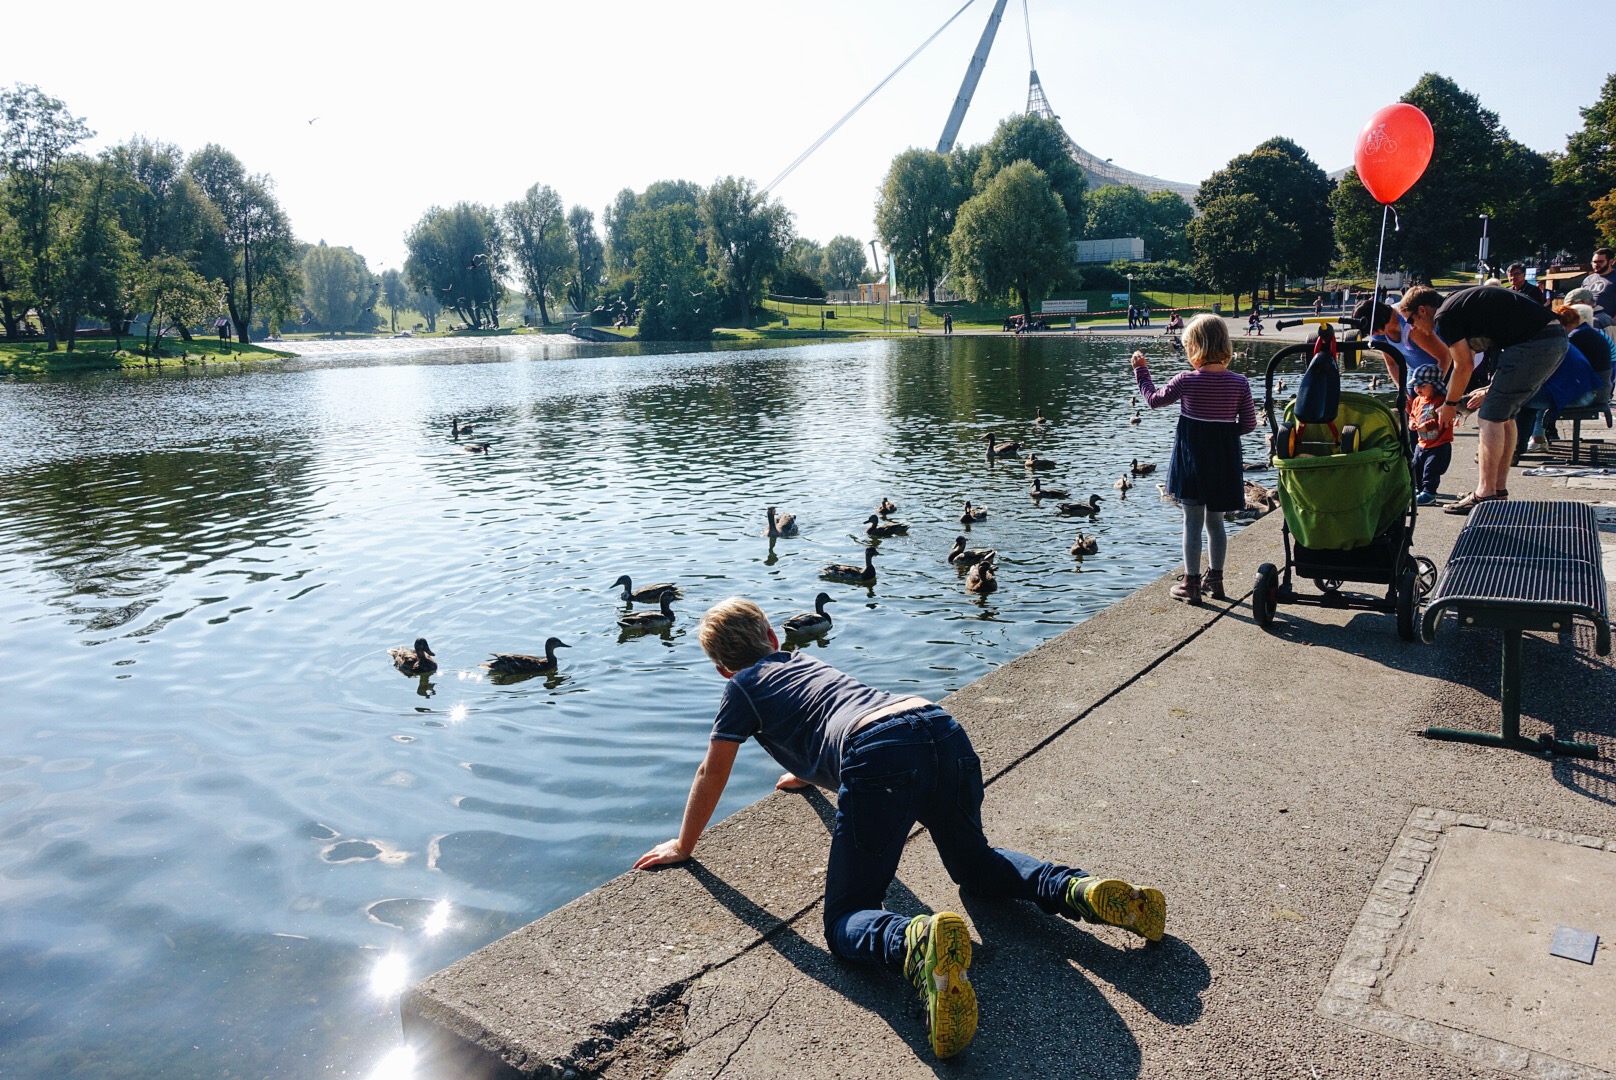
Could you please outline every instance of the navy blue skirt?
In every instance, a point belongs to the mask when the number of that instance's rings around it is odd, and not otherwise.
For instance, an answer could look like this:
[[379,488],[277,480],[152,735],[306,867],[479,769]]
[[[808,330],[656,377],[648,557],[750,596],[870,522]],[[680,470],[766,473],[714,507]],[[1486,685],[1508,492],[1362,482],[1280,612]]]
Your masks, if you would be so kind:
[[1169,493],[1178,499],[1198,502],[1215,512],[1231,512],[1245,509],[1244,477],[1238,426],[1233,423],[1203,421],[1180,415],[1166,485]]

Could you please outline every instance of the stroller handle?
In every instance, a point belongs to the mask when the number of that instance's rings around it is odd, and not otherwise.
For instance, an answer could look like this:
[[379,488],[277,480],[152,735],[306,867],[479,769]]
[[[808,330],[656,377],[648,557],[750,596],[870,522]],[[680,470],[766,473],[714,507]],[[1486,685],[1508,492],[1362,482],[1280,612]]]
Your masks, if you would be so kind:
[[[1371,351],[1378,351],[1393,359],[1398,375],[1396,380],[1397,422],[1400,433],[1406,442],[1408,430],[1407,362],[1401,351],[1389,342],[1370,342],[1363,339],[1336,342],[1338,354],[1348,355]],[[1281,362],[1301,356],[1305,360],[1309,355],[1309,343],[1296,343],[1278,350],[1269,360],[1265,371],[1264,406],[1272,438],[1277,442],[1279,431],[1279,412],[1276,408],[1274,385],[1276,372]]]
[[1276,322],[1276,329],[1283,330],[1297,326],[1308,324],[1329,325],[1336,324],[1356,328],[1355,322],[1349,318],[1328,316],[1309,316],[1290,320],[1280,320]]

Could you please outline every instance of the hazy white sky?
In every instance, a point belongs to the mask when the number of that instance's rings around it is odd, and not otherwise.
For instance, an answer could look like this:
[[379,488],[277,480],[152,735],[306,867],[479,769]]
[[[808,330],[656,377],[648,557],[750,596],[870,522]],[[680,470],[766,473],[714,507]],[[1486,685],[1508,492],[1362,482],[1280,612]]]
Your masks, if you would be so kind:
[[[157,0],[138,5],[61,0],[8,10],[0,81],[36,83],[90,123],[98,148],[139,133],[192,149],[217,141],[273,180],[300,239],[355,246],[375,269],[403,264],[403,234],[429,206],[464,200],[503,204],[539,181],[600,213],[618,189],[677,177],[704,183],[731,173],[767,183],[953,13],[964,0],[824,0],[806,5],[757,0],[421,3],[287,0],[273,5]],[[1148,7],[1080,0],[1029,0],[1035,60],[1046,92],[1073,138],[1090,151],[1134,170],[1192,183],[1276,133],[1297,140],[1326,171],[1349,165],[1356,132],[1374,110],[1395,100],[1429,70],[1446,74],[1496,112],[1515,138],[1540,151],[1560,150],[1611,71],[1610,18],[1597,0],[1309,3],[1266,0],[1233,4],[1162,0]],[[839,232],[870,239],[875,195],[892,156],[911,146],[934,147],[993,1],[979,0],[778,189],[801,234],[823,242]],[[983,142],[1000,119],[1025,108],[1028,60],[1022,0],[1012,0],[959,142]]]

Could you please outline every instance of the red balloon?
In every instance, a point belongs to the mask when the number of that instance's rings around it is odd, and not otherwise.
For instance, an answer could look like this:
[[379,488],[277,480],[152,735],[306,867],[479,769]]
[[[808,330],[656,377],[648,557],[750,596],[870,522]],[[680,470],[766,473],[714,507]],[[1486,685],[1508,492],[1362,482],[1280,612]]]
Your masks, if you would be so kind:
[[1420,109],[1408,103],[1398,103],[1377,111],[1364,126],[1357,140],[1355,159],[1357,174],[1367,190],[1380,204],[1390,204],[1406,193],[1423,174],[1431,159],[1434,143],[1434,133],[1430,121]]

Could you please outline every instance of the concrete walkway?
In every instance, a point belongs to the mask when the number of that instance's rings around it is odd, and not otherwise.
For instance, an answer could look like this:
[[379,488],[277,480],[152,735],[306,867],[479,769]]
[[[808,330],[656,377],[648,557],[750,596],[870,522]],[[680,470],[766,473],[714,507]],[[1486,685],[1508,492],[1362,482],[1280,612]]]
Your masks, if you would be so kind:
[[[773,794],[711,829],[692,863],[654,873],[629,873],[421,983],[404,999],[405,1034],[431,1062],[425,1075],[661,1077],[1206,1077],[1601,1076],[1616,1057],[1616,1027],[1584,1023],[1563,1001],[1616,1003],[1601,984],[1573,984],[1548,996],[1539,981],[1603,977],[1604,956],[1591,968],[1526,949],[1540,975],[1482,962],[1483,995],[1446,968],[1412,965],[1432,925],[1465,943],[1467,920],[1419,889],[1463,890],[1447,834],[1488,827],[1528,845],[1472,886],[1469,901],[1522,924],[1563,921],[1616,936],[1616,903],[1563,881],[1553,856],[1573,843],[1603,866],[1615,859],[1616,766],[1425,740],[1426,724],[1497,729],[1499,634],[1443,623],[1433,646],[1399,641],[1391,615],[1282,606],[1272,633],[1253,624],[1248,600],[1192,609],[1167,599],[1165,578],[951,696],[945,703],[973,734],[989,783],[984,824],[995,843],[1163,888],[1169,900],[1168,937],[1152,947],[1113,927],[1085,927],[1043,915],[1029,905],[961,897],[924,834],[911,840],[887,904],[896,911],[960,910],[978,942],[971,974],[981,1001],[980,1033],[959,1059],[934,1061],[908,984],[887,972],[844,966],[825,952],[819,912],[831,805],[823,795]],[[1576,650],[1546,635],[1527,636],[1523,731],[1591,741],[1616,757],[1616,671],[1579,629]],[[1245,592],[1259,562],[1282,562],[1278,514],[1237,536],[1230,549],[1230,592]],[[1515,498],[1615,499],[1613,480],[1514,477]],[[1422,511],[1414,550],[1442,562],[1464,519]],[[1473,475],[1474,435],[1461,434],[1447,487],[1457,493]],[[1607,579],[1615,580],[1616,523],[1604,530]],[[1519,914],[1531,903],[1565,902],[1573,913]]]

